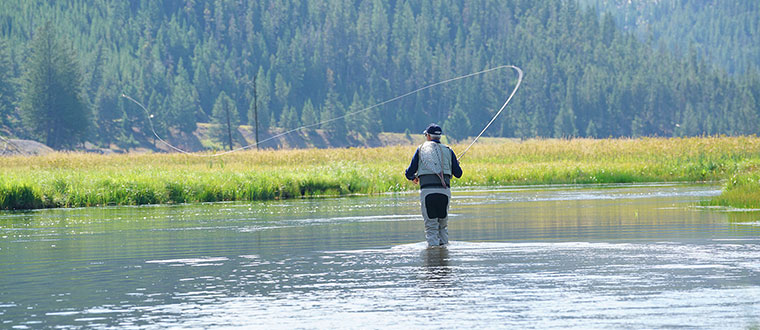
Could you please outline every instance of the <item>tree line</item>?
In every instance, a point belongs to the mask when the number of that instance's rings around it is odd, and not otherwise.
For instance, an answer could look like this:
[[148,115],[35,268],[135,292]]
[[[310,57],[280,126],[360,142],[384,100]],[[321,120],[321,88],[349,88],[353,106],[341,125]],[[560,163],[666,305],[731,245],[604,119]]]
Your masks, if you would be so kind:
[[642,1],[614,0],[581,0],[582,3],[594,6],[601,12],[610,12],[622,28],[635,34],[642,40],[646,40],[661,47],[665,47],[671,52],[680,56],[696,56],[708,62],[717,64],[730,73],[743,72],[760,64],[760,44],[756,40],[760,30],[760,2],[753,0],[737,0],[729,1],[711,0],[699,1],[679,0],[657,1],[650,0]]
[[[200,123],[212,123],[212,133],[222,144],[229,144],[231,139],[225,128],[257,124],[263,133],[313,124],[359,110],[431,83],[505,64],[519,65],[526,73],[522,88],[498,123],[485,135],[523,138],[550,137],[686,136],[708,134],[757,134],[759,123],[760,76],[753,65],[735,74],[698,56],[677,56],[667,47],[649,42],[618,28],[613,15],[572,1],[532,0],[441,0],[355,1],[285,0],[244,1],[228,0],[151,0],[129,1],[101,0],[37,1],[12,0],[0,4],[0,133],[37,139],[57,148],[73,147],[83,141],[129,148],[151,139],[153,128],[162,136],[192,134]],[[424,91],[373,110],[320,125],[334,139],[372,139],[377,132],[419,131],[431,122],[438,122],[454,140],[475,135],[499,108],[516,82],[512,73],[501,72],[470,78]],[[143,102],[152,116],[152,128],[145,112],[121,94]]]

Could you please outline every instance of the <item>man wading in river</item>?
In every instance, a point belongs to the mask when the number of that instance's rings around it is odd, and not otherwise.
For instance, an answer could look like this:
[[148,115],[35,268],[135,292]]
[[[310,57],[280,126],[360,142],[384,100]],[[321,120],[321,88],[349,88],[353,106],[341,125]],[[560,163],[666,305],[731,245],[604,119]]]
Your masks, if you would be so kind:
[[424,220],[426,239],[429,246],[442,246],[448,243],[447,221],[449,201],[451,197],[450,186],[450,181],[452,174],[459,179],[462,175],[462,170],[453,151],[447,146],[439,142],[443,131],[437,124],[430,124],[423,133],[427,141],[418,147],[405,174],[407,179],[411,180],[416,184],[420,184],[420,193],[421,209]]

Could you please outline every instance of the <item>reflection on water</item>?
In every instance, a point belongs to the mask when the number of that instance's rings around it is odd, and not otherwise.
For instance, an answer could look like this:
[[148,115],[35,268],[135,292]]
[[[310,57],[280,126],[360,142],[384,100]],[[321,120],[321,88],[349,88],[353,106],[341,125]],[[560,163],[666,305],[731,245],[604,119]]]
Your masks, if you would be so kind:
[[48,210],[20,213],[0,213],[0,328],[194,328],[237,327],[277,328],[341,328],[374,327],[437,328],[454,324],[458,327],[705,328],[758,327],[760,319],[760,213],[695,207],[696,202],[719,193],[714,186],[663,185],[517,187],[455,191],[450,222],[451,245],[445,248],[426,248],[416,194],[245,203]]
[[423,250],[422,249],[421,258],[423,262],[424,272],[424,280],[429,283],[435,286],[446,286],[452,283],[452,270],[449,264],[449,255],[448,248],[430,247]]

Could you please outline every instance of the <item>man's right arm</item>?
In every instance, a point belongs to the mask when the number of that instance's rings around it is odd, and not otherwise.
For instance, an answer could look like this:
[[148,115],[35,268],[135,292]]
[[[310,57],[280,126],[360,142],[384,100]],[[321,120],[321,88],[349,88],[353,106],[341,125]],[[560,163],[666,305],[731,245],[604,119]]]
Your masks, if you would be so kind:
[[413,180],[416,178],[416,174],[418,169],[419,159],[419,149],[417,149],[413,157],[409,166],[405,171],[405,175],[408,180]]

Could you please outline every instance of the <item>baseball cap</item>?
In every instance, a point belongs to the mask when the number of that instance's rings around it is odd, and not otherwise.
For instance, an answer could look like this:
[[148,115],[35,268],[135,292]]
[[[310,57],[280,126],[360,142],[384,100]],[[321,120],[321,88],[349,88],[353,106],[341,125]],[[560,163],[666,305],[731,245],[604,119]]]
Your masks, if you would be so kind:
[[438,135],[442,135],[442,131],[441,127],[436,124],[432,123],[423,131],[423,134]]

